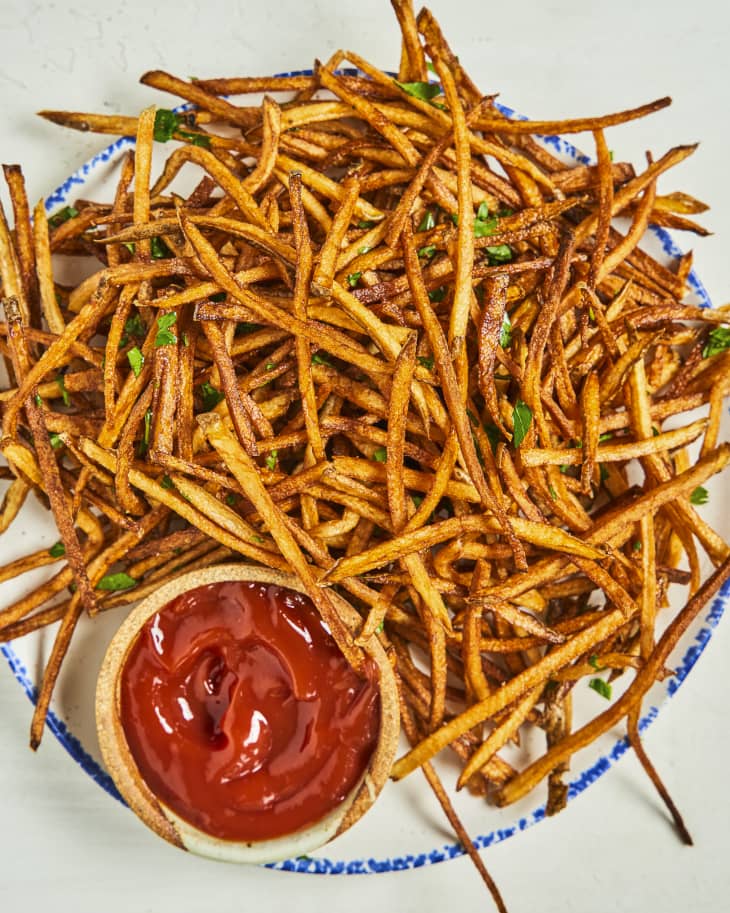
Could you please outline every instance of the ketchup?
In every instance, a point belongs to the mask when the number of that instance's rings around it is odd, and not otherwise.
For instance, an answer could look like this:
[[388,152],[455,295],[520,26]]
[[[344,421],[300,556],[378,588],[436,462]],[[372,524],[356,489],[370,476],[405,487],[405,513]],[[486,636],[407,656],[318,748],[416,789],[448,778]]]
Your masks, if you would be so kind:
[[248,841],[279,837],[315,823],[347,796],[363,774],[378,739],[381,706],[373,675],[363,680],[349,666],[309,599],[298,592],[267,584],[235,581],[202,586],[178,596],[147,621],[131,648],[121,675],[121,719],[132,756],[149,788],[180,817],[217,838]]

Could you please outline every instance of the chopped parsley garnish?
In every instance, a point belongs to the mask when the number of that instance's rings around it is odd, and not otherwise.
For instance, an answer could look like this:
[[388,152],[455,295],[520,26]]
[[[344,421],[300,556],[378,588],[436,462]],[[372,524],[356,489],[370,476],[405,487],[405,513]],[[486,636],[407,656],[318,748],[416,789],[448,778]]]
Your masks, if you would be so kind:
[[136,585],[138,581],[124,572],[120,572],[103,576],[98,583],[96,588],[100,590],[111,591],[117,591],[127,589]]
[[504,243],[503,245],[491,246],[486,248],[488,259],[490,265],[496,265],[502,263],[511,262],[513,255],[512,249]]
[[226,300],[227,294],[225,291],[223,291],[209,297],[211,302],[220,303],[224,302]]
[[145,361],[144,356],[138,347],[135,346],[127,352],[127,357],[131,368],[134,373],[135,377],[139,377],[140,374]]
[[59,434],[55,433],[49,434],[49,440],[52,448],[55,449],[59,448],[64,444]]
[[51,547],[48,551],[49,555],[54,558],[59,558],[63,557],[66,553],[65,545],[59,541]]
[[382,620],[381,622],[376,629],[376,633],[383,633],[384,629],[384,623]]
[[233,493],[229,493],[225,499],[225,504],[231,507],[235,506],[237,500],[237,496]]
[[74,206],[65,206],[48,219],[48,224],[50,227],[55,229],[65,222],[79,215],[79,211]]
[[479,207],[473,225],[474,238],[480,238],[492,235],[496,231],[498,224],[498,220],[497,216],[490,216],[487,204],[483,201]]
[[437,249],[435,245],[431,244],[420,248],[417,252],[419,257],[430,259],[435,255]]
[[236,327],[236,333],[247,334],[257,331],[261,328],[259,324],[248,322],[239,322]]
[[40,394],[36,394],[34,398],[35,405],[40,408],[43,404],[43,400]]
[[278,455],[278,451],[275,449],[270,452],[270,453],[265,459],[265,463],[269,470],[274,471],[276,467],[277,463]]
[[144,424],[143,437],[138,448],[138,455],[143,456],[149,448],[149,443],[152,419],[152,410],[148,409],[145,413],[144,418]]
[[351,273],[347,277],[347,282],[350,288],[354,288],[357,286],[362,275],[361,271]]
[[699,506],[708,503],[709,498],[709,494],[706,488],[699,486],[690,494],[690,500],[691,504]]
[[251,538],[255,543],[262,544],[264,543],[264,539],[261,537],[257,535],[253,535]]
[[436,224],[434,215],[431,210],[427,210],[417,228],[418,233],[430,230],[434,228]]
[[419,364],[426,368],[427,370],[432,371],[434,367],[434,356],[427,357],[423,357],[419,356],[417,360],[418,360]]
[[319,352],[315,352],[311,358],[311,365],[322,365],[331,366],[332,364],[327,355]]
[[205,382],[198,388],[202,398],[204,412],[210,412],[225,398],[225,394],[213,386],[209,382]]
[[376,449],[373,454],[373,459],[378,462],[385,463],[387,459],[387,449],[382,446]]
[[607,700],[610,700],[612,695],[612,689],[610,684],[602,679],[598,678],[592,678],[589,682],[589,687]]
[[492,452],[496,454],[497,447],[502,438],[499,430],[496,425],[489,423],[483,426],[486,435],[489,441]]
[[435,83],[418,81],[414,82],[402,83],[394,79],[394,83],[407,94],[424,101],[430,101],[441,93],[441,88],[439,84]]
[[632,543],[632,547],[633,551],[637,552],[642,550],[642,544],[641,540],[636,540]]
[[516,449],[520,447],[528,432],[532,421],[532,412],[528,405],[521,400],[518,400],[513,411],[513,444]]
[[365,230],[371,229],[375,226],[376,222],[369,220],[362,220],[357,223],[357,228]]
[[169,312],[162,315],[157,318],[158,331],[156,335],[154,344],[155,348],[177,343],[177,336],[169,329],[177,322],[177,315],[173,312]]
[[146,332],[146,328],[138,313],[127,320],[124,326],[124,334],[120,340],[120,347],[127,345],[130,335],[139,338],[144,338]]
[[170,258],[173,256],[172,252],[166,244],[163,239],[155,236],[150,239],[150,251],[153,259],[159,259]]
[[416,508],[420,507],[420,506],[424,499],[424,495],[412,494],[411,498]]
[[558,495],[556,491],[552,485],[549,485],[548,488],[551,497],[554,501],[558,500]]
[[65,383],[65,379],[63,374],[59,374],[56,379],[56,382],[60,389],[63,402],[66,407],[71,405],[70,397],[66,388]]
[[163,489],[169,490],[173,488],[174,484],[172,480],[169,476],[165,474],[160,481],[160,484]]
[[433,290],[428,293],[428,296],[431,301],[437,303],[443,301],[446,295],[446,291],[447,291],[445,286],[441,286]]
[[161,108],[156,111],[153,133],[154,140],[158,142],[166,142],[170,140],[180,124],[182,117],[171,110]]
[[710,357],[730,348],[730,328],[724,327],[717,327],[710,332],[707,342],[703,350],[703,357]]
[[503,317],[502,325],[500,335],[500,345],[504,350],[510,346],[512,339],[512,327],[509,313],[505,310]]
[[594,654],[590,656],[588,661],[591,667],[597,671],[602,671],[603,667],[600,666],[598,662],[598,655]]

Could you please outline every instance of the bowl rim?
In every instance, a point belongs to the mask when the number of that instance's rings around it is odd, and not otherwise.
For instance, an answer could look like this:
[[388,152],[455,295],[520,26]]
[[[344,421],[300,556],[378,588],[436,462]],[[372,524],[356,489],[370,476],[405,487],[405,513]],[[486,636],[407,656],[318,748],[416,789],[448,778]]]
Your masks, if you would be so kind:
[[[235,581],[258,582],[293,590],[306,595],[306,590],[297,577],[278,571],[244,563],[233,562],[191,571],[163,584],[138,604],[123,621],[109,644],[98,675],[95,704],[97,733],[103,760],[119,792],[142,822],[164,839],[176,846],[203,856],[231,862],[271,863],[302,855],[325,844],[355,824],[374,803],[388,780],[399,741],[400,723],[397,684],[390,660],[376,634],[363,645],[364,651],[373,661],[378,674],[380,701],[380,728],[375,749],[363,774],[342,802],[315,822],[289,834],[258,841],[220,839],[198,828],[171,809],[149,787],[140,772],[130,750],[120,715],[120,689],[121,675],[129,654],[143,627],[152,616],[179,595],[209,584]],[[363,621],[361,617],[342,596],[329,591],[339,613],[354,635]]]

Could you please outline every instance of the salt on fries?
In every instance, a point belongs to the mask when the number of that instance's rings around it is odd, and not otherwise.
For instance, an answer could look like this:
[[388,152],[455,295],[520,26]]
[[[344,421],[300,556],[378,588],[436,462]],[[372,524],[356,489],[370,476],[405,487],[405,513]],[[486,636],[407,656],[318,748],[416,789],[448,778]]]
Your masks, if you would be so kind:
[[[111,203],[80,201],[47,220],[42,203],[31,214],[19,168],[5,167],[16,228],[0,217],[0,265],[4,311],[0,347],[10,379],[0,395],[7,489],[0,513],[0,532],[9,529],[30,492],[52,509],[61,541],[0,568],[0,581],[54,563],[54,577],[0,612],[0,637],[6,640],[60,621],[32,725],[31,745],[38,746],[55,681],[79,617],[132,603],[178,573],[236,558],[296,572],[349,660],[358,667],[364,639],[380,636],[398,672],[404,727],[413,748],[394,765],[395,779],[421,767],[498,903],[505,907],[429,762],[449,748],[464,766],[457,785],[506,805],[547,779],[549,814],[566,804],[565,776],[572,754],[625,717],[636,750],[686,838],[685,827],[638,740],[642,697],[666,667],[676,639],[729,574],[728,545],[697,513],[705,481],[727,466],[730,446],[719,441],[719,422],[730,375],[728,312],[684,305],[691,256],[664,267],[638,245],[650,224],[704,233],[690,217],[706,207],[684,193],[658,193],[657,180],[695,150],[678,145],[637,171],[611,159],[606,130],[661,110],[668,98],[612,115],[561,121],[512,121],[476,89],[427,10],[415,16],[409,1],[392,0],[404,38],[397,80],[350,51],[339,52],[308,76],[185,81],[157,71],[141,81],[193,104],[182,113],[150,107],[138,117],[43,111],[45,118],[72,128],[137,136]],[[536,134],[587,132],[593,134],[598,164],[567,166],[539,143]],[[619,699],[576,730],[571,717],[575,689],[588,685],[608,699],[617,677],[633,678]],[[502,753],[528,726],[544,729],[547,752],[520,771]],[[51,257],[84,256],[97,268],[75,288],[54,279]],[[659,638],[656,624],[671,584],[689,586],[689,600]],[[334,586],[362,613],[362,629],[353,641],[328,594]],[[153,142],[178,142],[156,179],[152,167]],[[186,197],[170,188],[178,173],[197,173],[198,185]],[[664,423],[706,405],[710,412],[664,429]],[[699,570],[703,552],[717,569],[704,584]],[[240,104],[236,95],[266,92],[262,104]],[[695,441],[702,451],[691,463],[686,448]]]

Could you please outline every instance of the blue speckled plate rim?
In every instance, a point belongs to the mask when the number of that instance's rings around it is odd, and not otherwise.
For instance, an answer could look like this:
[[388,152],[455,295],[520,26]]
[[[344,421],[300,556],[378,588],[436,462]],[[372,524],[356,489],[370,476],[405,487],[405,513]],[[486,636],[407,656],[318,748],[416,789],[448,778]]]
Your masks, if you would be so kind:
[[[394,857],[345,860],[305,857],[272,864],[267,868],[286,871],[313,874],[374,874],[412,869],[441,862],[464,855],[464,849],[458,844],[451,843],[424,853]],[[702,654],[723,614],[730,596],[730,580],[714,600],[698,631],[665,687],[662,703],[674,696]],[[46,724],[62,746],[90,777],[115,799],[124,802],[111,777],[85,749],[79,740],[53,711],[49,711]],[[119,153],[134,146],[133,137],[121,137],[83,165],[46,199],[46,210],[50,211],[66,203],[74,189],[85,185],[90,175],[100,166],[116,158]],[[628,739],[623,738],[569,784],[568,797],[571,801],[609,770],[629,749]],[[486,849],[543,820],[546,816],[544,803],[520,818],[514,825],[472,838],[479,849]],[[25,666],[13,649],[12,642],[0,646],[13,674],[31,702],[36,703],[37,689]],[[581,164],[589,164],[592,160],[561,136],[543,136],[542,140],[560,154],[566,155]],[[671,257],[681,256],[682,252],[668,232],[652,225],[649,229],[659,241],[665,254]],[[689,285],[705,307],[711,306],[710,297],[693,269],[688,278]],[[640,731],[644,731],[658,716],[660,707],[652,705],[640,720]],[[503,105],[497,105],[504,114],[515,119],[528,119]],[[311,70],[300,70],[276,75],[288,76],[311,75]]]

